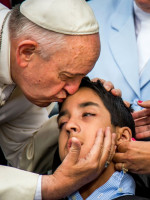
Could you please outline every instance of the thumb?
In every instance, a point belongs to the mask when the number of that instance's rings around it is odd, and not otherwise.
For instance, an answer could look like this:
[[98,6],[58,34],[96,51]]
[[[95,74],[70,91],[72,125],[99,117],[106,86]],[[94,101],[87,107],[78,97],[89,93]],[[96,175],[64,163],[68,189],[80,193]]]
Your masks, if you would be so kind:
[[124,104],[128,107],[130,107],[131,104],[127,101],[124,101]]
[[150,108],[150,100],[144,101],[140,101],[140,100],[137,102],[139,106],[140,105],[142,107],[146,108]]
[[73,137],[72,137],[69,142],[70,142],[71,149],[70,147],[69,152],[67,155],[65,159],[65,161],[71,164],[72,165],[77,163],[78,162],[81,148],[81,146],[80,142],[77,138]]

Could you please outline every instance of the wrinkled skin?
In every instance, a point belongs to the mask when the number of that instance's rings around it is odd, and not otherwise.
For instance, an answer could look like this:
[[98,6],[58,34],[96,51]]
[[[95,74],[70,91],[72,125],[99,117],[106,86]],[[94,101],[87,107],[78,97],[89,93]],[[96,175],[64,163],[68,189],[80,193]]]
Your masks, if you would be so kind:
[[100,43],[98,34],[92,34],[94,35],[72,36],[65,36],[65,44],[63,48],[61,48],[51,55],[49,60],[45,60],[39,55],[38,50],[38,43],[30,39],[22,38],[15,40],[15,39],[11,41],[11,73],[13,81],[19,86],[25,95],[32,103],[42,107],[48,106],[51,102],[62,101],[69,94],[73,94],[78,88],[82,78],[91,71],[95,64],[95,63],[99,56],[100,50]]

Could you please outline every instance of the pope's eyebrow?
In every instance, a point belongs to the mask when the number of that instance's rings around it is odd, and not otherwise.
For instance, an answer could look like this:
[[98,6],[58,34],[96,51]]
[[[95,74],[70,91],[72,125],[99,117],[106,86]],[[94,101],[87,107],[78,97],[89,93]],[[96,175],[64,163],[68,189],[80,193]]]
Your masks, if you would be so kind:
[[76,73],[74,74],[69,72],[63,71],[59,74],[62,75],[66,75],[74,77],[75,76],[85,76],[85,74],[81,73]]

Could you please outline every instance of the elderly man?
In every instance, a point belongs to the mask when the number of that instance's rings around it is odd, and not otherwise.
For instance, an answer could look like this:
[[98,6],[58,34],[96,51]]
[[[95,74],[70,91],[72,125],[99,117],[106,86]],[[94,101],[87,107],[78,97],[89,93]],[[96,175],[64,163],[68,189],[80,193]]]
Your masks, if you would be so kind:
[[[47,108],[41,108],[48,106],[52,102],[61,102],[68,94],[72,94],[77,90],[81,80],[93,67],[99,55],[100,46],[97,21],[96,21],[92,11],[86,2],[82,0],[47,0],[43,1],[39,0],[26,0],[18,7],[13,8],[10,13],[7,8],[0,4],[0,103],[0,145],[8,162],[11,167],[3,166],[0,167],[0,200],[6,200],[11,199],[18,200],[22,199],[26,200],[35,199],[59,199],[71,193],[98,176],[102,171],[110,153],[112,154],[114,143],[114,139],[109,132],[102,134],[97,133],[96,139],[92,149],[84,159],[80,160],[79,157],[80,150],[79,141],[72,139],[70,152],[58,170],[52,175],[40,175],[13,168],[15,167],[39,173],[45,173],[51,166],[53,155],[57,142],[57,132],[55,118],[49,120]],[[80,169],[82,175],[81,177],[77,169]],[[104,139],[104,147],[100,145]],[[48,155],[51,151],[51,157]],[[99,156],[101,151],[101,158]]]

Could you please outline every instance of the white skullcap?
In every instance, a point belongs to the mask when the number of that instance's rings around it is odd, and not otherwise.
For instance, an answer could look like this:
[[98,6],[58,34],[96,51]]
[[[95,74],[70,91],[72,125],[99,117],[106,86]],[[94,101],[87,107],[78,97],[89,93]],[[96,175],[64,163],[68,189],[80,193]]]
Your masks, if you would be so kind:
[[25,0],[22,4],[21,3],[20,12],[27,18],[36,24],[46,29],[60,33],[74,35],[80,35],[97,33],[99,31],[99,27],[95,17],[92,10],[88,4],[85,0]]

